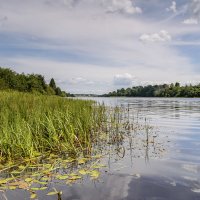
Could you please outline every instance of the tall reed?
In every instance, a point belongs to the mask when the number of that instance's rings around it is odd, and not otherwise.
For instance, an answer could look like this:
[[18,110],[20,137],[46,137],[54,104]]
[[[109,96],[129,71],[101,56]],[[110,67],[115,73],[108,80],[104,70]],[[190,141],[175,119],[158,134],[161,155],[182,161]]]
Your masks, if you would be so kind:
[[109,115],[106,112],[105,106],[96,104],[95,102],[50,96],[36,95],[17,92],[7,92],[1,91],[0,94],[0,161],[3,162],[10,160],[25,158],[31,158],[48,152],[67,153],[77,155],[81,152],[91,151],[92,147],[92,142],[96,140],[100,133],[107,128],[108,119]]

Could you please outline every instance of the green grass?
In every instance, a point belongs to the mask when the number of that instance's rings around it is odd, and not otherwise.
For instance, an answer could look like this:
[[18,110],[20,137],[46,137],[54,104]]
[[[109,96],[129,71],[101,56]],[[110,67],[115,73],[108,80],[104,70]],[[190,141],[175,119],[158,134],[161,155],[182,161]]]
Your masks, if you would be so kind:
[[[58,153],[65,153],[73,155],[78,155],[83,152],[87,153],[92,151],[92,146],[99,136],[102,131],[107,130],[108,126],[109,116],[106,112],[106,108],[102,105],[98,105],[92,101],[77,100],[52,96],[36,95],[26,93],[1,91],[0,94],[0,162],[4,162],[35,157],[39,155],[44,155],[51,152]],[[114,125],[113,121],[110,126]]]

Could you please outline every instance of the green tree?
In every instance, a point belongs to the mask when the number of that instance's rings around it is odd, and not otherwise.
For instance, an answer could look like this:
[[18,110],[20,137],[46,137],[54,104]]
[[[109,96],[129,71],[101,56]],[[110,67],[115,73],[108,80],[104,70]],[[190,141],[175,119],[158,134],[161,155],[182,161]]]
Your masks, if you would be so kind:
[[60,88],[58,86],[55,91],[56,95],[61,96],[62,96],[62,92]]
[[0,90],[4,89],[8,89],[9,88],[7,84],[4,79],[0,78]]
[[9,89],[16,90],[24,92],[31,92],[45,94],[51,95],[68,96],[72,94],[68,94],[60,89],[61,88],[57,87],[55,82],[53,78],[51,80],[48,86],[43,76],[39,74],[31,74],[25,75],[24,73],[20,74],[17,73],[11,70],[12,69],[2,68],[0,66],[0,88],[1,90],[5,89]]
[[49,86],[50,86],[55,92],[57,87],[55,82],[53,78],[50,80]]

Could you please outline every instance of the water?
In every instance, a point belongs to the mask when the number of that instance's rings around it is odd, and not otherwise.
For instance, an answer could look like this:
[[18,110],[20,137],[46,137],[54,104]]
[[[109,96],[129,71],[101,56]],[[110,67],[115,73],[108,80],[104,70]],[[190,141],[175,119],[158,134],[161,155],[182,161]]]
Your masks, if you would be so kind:
[[[177,200],[200,199],[200,108],[200,99],[179,99],[157,98],[90,98],[110,106],[122,106],[129,109],[130,120],[140,124],[145,123],[153,127],[150,133],[151,141],[146,145],[146,133],[142,130],[136,132],[133,140],[128,140],[122,145],[125,149],[125,157],[119,155],[114,152],[110,155],[104,158],[104,162],[108,167],[102,170],[101,178],[97,181],[91,181],[89,178],[71,186],[61,185],[58,188],[63,191],[62,199],[85,200],[130,200]],[[8,193],[7,199],[28,199],[29,194],[13,191]],[[41,191],[39,199],[56,199],[55,196],[46,196]]]

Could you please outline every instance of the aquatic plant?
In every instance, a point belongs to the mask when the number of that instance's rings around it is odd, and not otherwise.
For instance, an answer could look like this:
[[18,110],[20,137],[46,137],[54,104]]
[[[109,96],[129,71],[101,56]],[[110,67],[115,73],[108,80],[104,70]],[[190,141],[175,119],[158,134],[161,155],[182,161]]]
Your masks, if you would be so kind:
[[[47,196],[57,195],[59,200],[61,197],[62,191],[58,191],[56,188],[57,185],[62,184],[70,185],[78,181],[78,182],[82,181],[85,177],[89,177],[91,180],[95,180],[99,178],[100,173],[99,169],[106,166],[99,163],[101,156],[97,155],[85,158],[79,158],[75,159],[69,158],[67,159],[59,158],[59,156],[51,153],[48,157],[41,159],[39,158],[25,162],[21,164],[2,170],[1,169],[0,188],[0,194],[3,194],[6,198],[5,191],[10,190],[14,190],[19,189],[29,191],[31,199],[38,199],[38,191],[45,191]],[[54,184],[54,188],[49,187],[52,183]],[[49,188],[52,190],[46,191]]]
[[[54,96],[35,95],[26,93],[14,92],[0,92],[0,175],[0,188],[2,191],[9,190],[21,189],[29,191],[31,198],[37,198],[36,190],[46,190],[49,183],[53,180],[61,181],[65,180],[67,184],[71,184],[86,175],[91,177],[91,179],[97,179],[100,174],[98,169],[103,166],[96,163],[100,157],[97,153],[102,151],[102,146],[109,141],[116,140],[116,135],[119,135],[119,109],[107,109],[104,105],[100,105],[94,102],[68,98],[62,98]],[[48,195],[62,195],[56,191],[52,191]]]
[[100,105],[93,101],[87,101],[69,98],[64,98],[53,96],[35,95],[26,93],[12,92],[1,92],[0,95],[0,161],[0,192],[4,197],[7,190],[11,190],[20,189],[28,191],[31,199],[37,199],[38,191],[43,190],[48,196],[55,195],[61,200],[62,191],[57,190],[55,185],[53,189],[50,184],[71,184],[82,181],[86,178],[93,180],[98,180],[103,165],[101,159],[108,155],[109,159],[113,156],[115,160],[124,158],[127,148],[124,144],[129,144],[129,149],[131,157],[138,157],[142,156],[143,148],[146,147],[145,158],[149,158],[149,154],[153,150],[153,154],[157,156],[156,148],[160,149],[159,145],[154,146],[155,142],[150,128],[145,119],[145,125],[139,123],[137,114],[136,120],[130,106],[126,107],[106,107],[104,104]]
[[92,101],[87,101],[67,98],[63,98],[52,96],[34,95],[25,93],[13,92],[0,92],[0,153],[0,163],[16,161],[22,159],[28,159],[49,154],[52,152],[59,154],[67,154],[72,157],[81,154],[87,154],[91,153],[93,144],[98,141],[98,139],[102,133],[109,132],[108,129],[115,129],[117,121],[118,120],[113,118],[113,113],[107,113],[106,109],[104,105],[99,105]]

